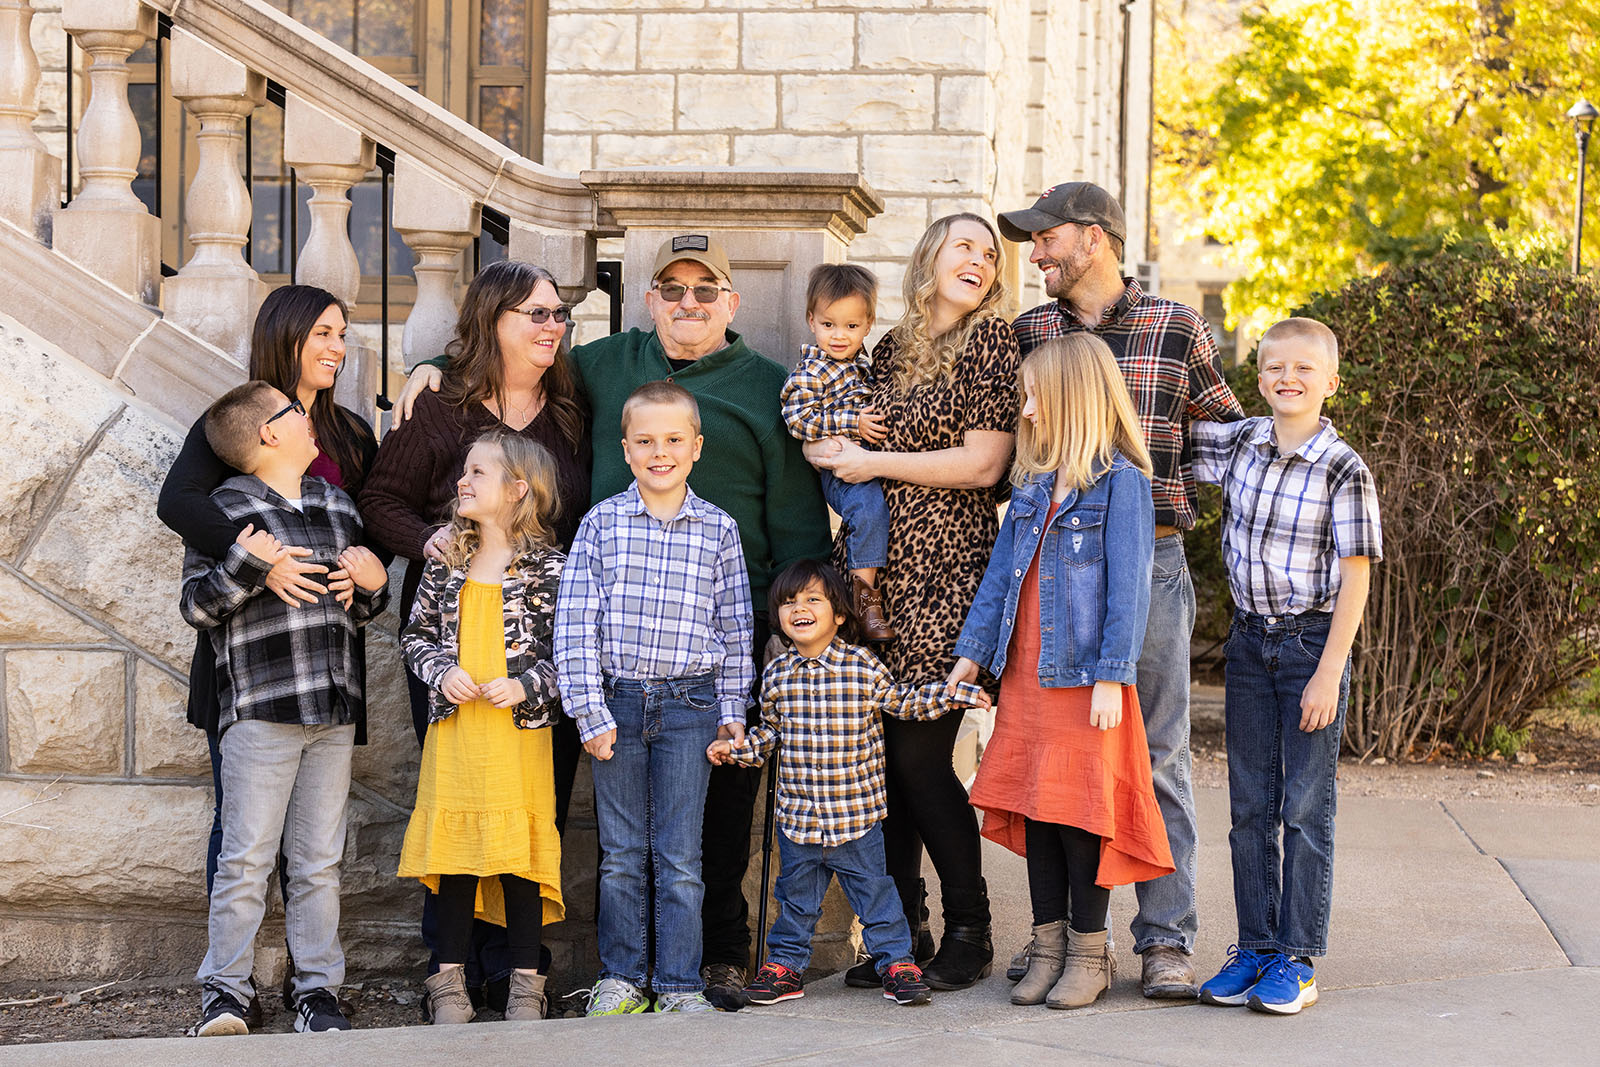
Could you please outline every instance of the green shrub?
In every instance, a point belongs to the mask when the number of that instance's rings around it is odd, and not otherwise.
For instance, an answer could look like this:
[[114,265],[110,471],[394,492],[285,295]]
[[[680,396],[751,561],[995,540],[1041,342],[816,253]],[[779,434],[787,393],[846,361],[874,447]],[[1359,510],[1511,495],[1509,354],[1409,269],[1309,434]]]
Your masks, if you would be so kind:
[[[1382,515],[1385,560],[1374,568],[1372,591],[1358,642],[1345,744],[1361,756],[1421,757],[1447,741],[1481,752],[1513,746],[1537,706],[1600,664],[1600,312],[1600,294],[1592,280],[1511,261],[1492,252],[1468,251],[1395,268],[1315,298],[1300,312],[1328,323],[1340,340],[1342,385],[1326,412],[1375,473]],[[1248,366],[1234,380],[1248,411],[1264,410]],[[1201,534],[1190,555],[1216,557],[1215,536]]]

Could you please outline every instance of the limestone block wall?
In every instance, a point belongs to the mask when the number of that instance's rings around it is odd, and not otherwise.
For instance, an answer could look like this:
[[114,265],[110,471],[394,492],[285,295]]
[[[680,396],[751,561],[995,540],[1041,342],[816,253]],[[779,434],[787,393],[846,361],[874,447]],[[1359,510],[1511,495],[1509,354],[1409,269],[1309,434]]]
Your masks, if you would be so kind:
[[[885,210],[849,248],[849,258],[878,272],[883,285],[879,332],[903,312],[900,283],[910,249],[929,221],[958,209],[989,214],[1028,204],[1047,184],[1083,178],[1120,189],[1120,86],[1123,22],[1115,0],[551,0],[543,161],[564,171],[629,165],[748,166],[857,169],[886,200]],[[1008,274],[1020,309],[1044,299],[1024,249]],[[584,303],[580,341],[604,329],[605,296],[597,294]]]

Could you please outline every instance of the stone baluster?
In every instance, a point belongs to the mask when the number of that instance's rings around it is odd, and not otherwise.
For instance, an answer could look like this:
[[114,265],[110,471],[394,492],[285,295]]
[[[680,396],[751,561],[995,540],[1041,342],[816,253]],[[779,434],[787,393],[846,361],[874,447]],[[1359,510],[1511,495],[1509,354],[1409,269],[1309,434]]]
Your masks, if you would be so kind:
[[135,0],[63,0],[63,23],[93,63],[89,68],[90,96],[77,130],[78,169],[84,183],[68,207],[59,213],[54,226],[53,246],[120,289],[151,305],[156,302],[160,277],[160,224],[131,189],[142,150],[141,132],[128,101],[128,56],[156,33],[156,12]]
[[420,361],[441,354],[454,337],[458,311],[453,291],[459,274],[458,257],[481,228],[481,207],[459,189],[442,181],[432,172],[405,157],[398,158],[395,171],[392,222],[415,255],[416,298],[402,334],[402,351],[408,373]]
[[306,182],[314,191],[309,203],[311,228],[297,258],[295,282],[323,287],[341,298],[353,309],[357,300],[361,275],[359,262],[348,232],[349,189],[373,170],[376,145],[355,129],[292,92],[287,97],[284,124],[284,161],[295,170],[297,180]]
[[41,69],[31,41],[31,25],[34,13],[29,0],[0,0],[0,176],[0,216],[32,233],[41,243],[51,241],[52,217],[60,198],[60,162],[52,157],[31,126],[38,113],[37,96]]
[[265,101],[265,78],[186,31],[173,30],[169,65],[172,92],[201,123],[197,137],[199,161],[185,199],[186,227],[194,253],[176,276],[165,281],[164,301],[167,318],[227,352],[242,363],[247,363],[251,327],[265,288],[242,254],[252,217],[250,193],[241,174],[244,120]]
[[591,233],[555,230],[512,220],[508,251],[509,258],[535,264],[548,270],[557,278],[559,295],[565,303],[575,306],[581,303],[596,285],[596,238]]

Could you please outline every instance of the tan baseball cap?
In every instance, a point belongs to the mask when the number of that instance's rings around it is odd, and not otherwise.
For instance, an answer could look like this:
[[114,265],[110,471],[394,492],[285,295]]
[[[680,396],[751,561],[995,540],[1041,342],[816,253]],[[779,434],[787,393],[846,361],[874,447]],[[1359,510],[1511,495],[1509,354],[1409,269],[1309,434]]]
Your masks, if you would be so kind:
[[1002,213],[998,217],[999,227],[1004,236],[1013,242],[1024,243],[1030,240],[1033,233],[1045,231],[1069,222],[1084,225],[1098,225],[1108,234],[1120,241],[1125,241],[1126,227],[1122,207],[1110,193],[1096,184],[1088,182],[1068,182],[1046,189],[1031,208]]
[[729,261],[720,241],[715,235],[707,233],[690,233],[669,237],[661,246],[656,257],[651,277],[654,281],[672,263],[685,260],[696,262],[710,269],[725,285],[732,286]]

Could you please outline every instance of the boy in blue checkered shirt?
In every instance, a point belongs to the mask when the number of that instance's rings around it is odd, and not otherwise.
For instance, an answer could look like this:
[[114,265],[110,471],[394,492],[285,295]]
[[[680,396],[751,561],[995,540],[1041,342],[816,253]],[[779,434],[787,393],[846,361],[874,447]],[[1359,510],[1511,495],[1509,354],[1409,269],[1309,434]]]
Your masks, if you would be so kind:
[[913,959],[909,928],[895,883],[886,873],[882,823],[885,813],[885,772],[882,715],[928,721],[960,707],[990,705],[987,695],[973,684],[936,682],[920,687],[898,685],[872,653],[851,642],[856,626],[842,577],[827,563],[801,559],[777,574],[769,591],[770,614],[792,648],[773,659],[764,672],[760,700],[762,722],[742,740],[717,740],[705,751],[709,762],[761,766],[781,739],[785,748],[778,770],[776,820],[780,829],[781,865],[774,892],[780,911],[770,933],[768,958],[743,993],[752,1004],[770,1004],[803,996],[802,976],[810,960],[810,943],[829,882],[835,875],[863,926],[863,940],[881,979],[885,997],[903,1005],[928,1003],[931,993]]
[[1258,386],[1273,414],[1231,423],[1191,423],[1194,477],[1223,487],[1222,544],[1235,611],[1226,645],[1225,706],[1232,828],[1230,835],[1238,935],[1225,966],[1200,989],[1201,1001],[1292,1015],[1318,1000],[1312,958],[1324,955],[1331,894],[1337,763],[1348,694],[1351,649],[1368,594],[1371,562],[1381,559],[1381,532],[1375,486],[1369,469],[1321,413],[1322,402],[1339,386],[1337,341],[1329,327],[1310,318],[1288,318],[1265,331],[1258,348]]
[[[689,391],[661,380],[635,389],[622,408],[623,451],[636,480],[626,490],[597,504],[583,519],[567,558],[556,612],[555,659],[563,702],[592,758],[601,860],[597,938],[602,971],[590,998],[589,1015],[628,1014],[646,1010],[645,985],[653,986],[659,1012],[714,1011],[703,995],[701,834],[710,770],[704,750],[716,737],[742,738],[753,680],[751,594],[737,525],[729,515],[695,495],[686,483],[702,444],[698,404]],[[649,967],[647,915],[654,913],[654,968]]]

